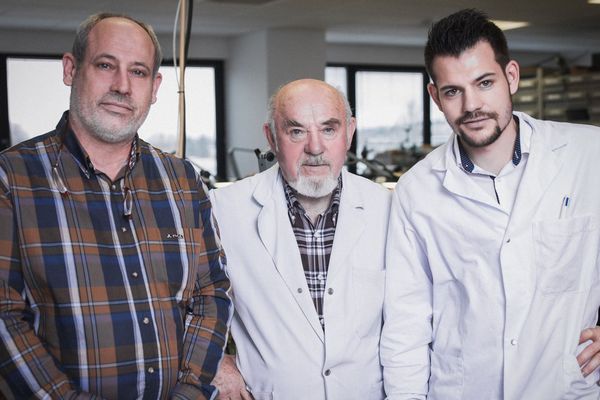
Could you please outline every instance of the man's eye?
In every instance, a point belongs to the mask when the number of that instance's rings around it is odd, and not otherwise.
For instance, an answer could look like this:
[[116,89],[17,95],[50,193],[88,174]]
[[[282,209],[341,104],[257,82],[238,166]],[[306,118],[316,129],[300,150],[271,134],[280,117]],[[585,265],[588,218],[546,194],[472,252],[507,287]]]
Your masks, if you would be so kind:
[[302,137],[304,135],[304,131],[300,129],[291,129],[289,132],[292,137]]
[[98,68],[103,69],[110,69],[111,67],[111,65],[107,63],[99,63],[97,64]]
[[146,76],[146,72],[142,70],[137,69],[132,71],[132,74],[136,76],[142,77]]
[[453,97],[455,96],[460,92],[456,89],[449,89],[445,91],[444,92],[444,96],[447,97]]
[[328,128],[323,129],[323,133],[326,135],[330,136],[334,134],[335,134],[336,130],[335,129],[331,127],[326,127]]
[[480,86],[484,88],[491,87],[493,83],[493,81],[489,80],[485,80],[481,82],[480,81]]

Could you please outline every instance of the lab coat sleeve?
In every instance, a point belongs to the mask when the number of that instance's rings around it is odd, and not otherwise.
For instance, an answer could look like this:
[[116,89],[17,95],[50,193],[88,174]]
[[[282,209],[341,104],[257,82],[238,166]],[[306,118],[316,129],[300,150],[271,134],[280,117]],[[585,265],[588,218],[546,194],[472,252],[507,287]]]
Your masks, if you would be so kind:
[[387,399],[391,400],[418,399],[426,399],[430,369],[429,345],[432,339],[432,285],[431,274],[423,245],[409,217],[410,210],[401,186],[397,186],[392,201],[386,251],[386,275],[384,309],[384,323],[380,345],[380,353],[384,376],[384,382]]

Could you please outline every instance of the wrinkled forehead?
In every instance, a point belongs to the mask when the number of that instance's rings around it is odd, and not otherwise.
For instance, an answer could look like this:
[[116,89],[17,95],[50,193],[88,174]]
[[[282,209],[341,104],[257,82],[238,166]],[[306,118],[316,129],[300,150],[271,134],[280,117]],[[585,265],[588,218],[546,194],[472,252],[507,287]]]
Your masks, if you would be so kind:
[[277,98],[276,107],[276,113],[278,118],[317,118],[324,121],[333,118],[344,120],[345,116],[345,109],[344,104],[338,93],[334,90],[326,86],[318,85],[304,85],[297,87],[293,87],[282,91]]

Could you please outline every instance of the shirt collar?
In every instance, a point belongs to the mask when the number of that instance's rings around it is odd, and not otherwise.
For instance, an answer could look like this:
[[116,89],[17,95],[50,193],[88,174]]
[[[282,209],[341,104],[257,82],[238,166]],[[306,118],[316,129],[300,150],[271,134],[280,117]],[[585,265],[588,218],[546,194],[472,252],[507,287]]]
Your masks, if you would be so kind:
[[[69,111],[65,111],[62,116],[56,127],[56,131],[59,132],[59,136],[61,141],[61,148],[64,146],[71,154],[81,169],[88,177],[94,174],[95,170],[89,156],[83,147],[82,147],[68,122]],[[127,165],[127,170],[131,172],[139,158],[139,136],[136,134],[132,142],[131,149]]]
[[[521,161],[524,153],[529,153],[529,148],[532,129],[526,122],[522,121],[516,116],[512,115],[516,122],[517,129],[512,157],[512,162],[514,166],[518,166]],[[458,165],[464,170],[470,173],[474,172],[475,166],[469,157],[458,135],[455,135],[454,146],[454,152]]]
[[[292,188],[282,175],[282,178],[287,205],[289,218],[293,222],[299,213],[305,214],[305,211],[298,199],[296,195],[296,190]],[[342,178],[340,173],[338,179],[338,183],[332,193],[332,197],[328,207],[324,214],[333,213],[334,225],[337,218],[337,213],[339,208],[342,186]]]

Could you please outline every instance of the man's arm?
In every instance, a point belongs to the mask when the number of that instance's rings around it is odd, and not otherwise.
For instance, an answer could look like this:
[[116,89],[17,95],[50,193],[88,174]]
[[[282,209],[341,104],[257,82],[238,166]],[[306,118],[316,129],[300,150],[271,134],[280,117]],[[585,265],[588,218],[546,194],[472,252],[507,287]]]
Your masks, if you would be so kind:
[[184,341],[178,383],[172,393],[172,399],[194,399],[203,398],[210,399],[217,389],[211,384],[223,354],[227,336],[228,325],[232,314],[232,304],[228,294],[230,284],[225,272],[225,256],[218,235],[216,226],[211,213],[211,206],[206,194],[200,205],[200,214],[203,230],[202,238],[205,250],[198,261],[200,264],[192,301],[189,308],[185,326]]
[[431,296],[432,286],[428,264],[417,235],[410,224],[400,200],[399,187],[393,194],[387,240],[386,255],[386,276],[384,310],[384,322],[380,346],[380,352],[383,369],[385,391],[388,399],[392,400],[417,399],[425,399],[428,391],[428,381],[430,373],[429,352],[429,344],[432,339],[432,327],[431,323],[432,311]]
[[600,326],[586,329],[581,332],[579,344],[581,344],[591,340],[592,342],[585,348],[581,352],[577,357],[577,360],[584,376],[587,376],[596,370],[600,365]]
[[[34,316],[26,301],[25,288],[15,217],[9,191],[0,179],[0,382],[0,387],[5,397],[21,399],[34,397],[64,399],[90,399],[95,397],[86,393],[79,392],[73,387],[55,359],[51,356],[33,330]],[[0,178],[4,171],[0,171]]]

